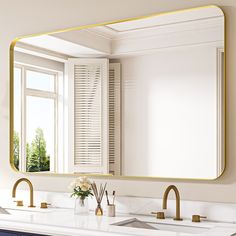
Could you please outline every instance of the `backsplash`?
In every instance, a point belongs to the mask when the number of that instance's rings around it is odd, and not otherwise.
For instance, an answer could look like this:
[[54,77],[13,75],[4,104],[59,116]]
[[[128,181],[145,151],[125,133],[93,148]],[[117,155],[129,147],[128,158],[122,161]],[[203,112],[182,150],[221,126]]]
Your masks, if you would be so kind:
[[[219,221],[223,222],[236,223],[236,204],[215,203],[207,202],[193,201],[189,201],[181,200],[181,217],[185,218],[190,219],[193,214],[197,215],[196,214],[207,217],[207,220],[214,221]],[[146,198],[142,197],[130,196],[117,196],[115,204],[116,204],[117,213],[133,214],[150,215],[151,212],[156,211],[162,211],[162,199]],[[70,197],[70,193],[35,191],[34,194],[34,201],[37,208],[41,202],[47,202],[51,204],[51,207],[62,208],[74,208],[74,199]],[[7,189],[1,189],[0,205],[1,207],[14,206],[13,198],[12,200],[11,195],[11,190]],[[173,217],[175,214],[175,200],[169,199],[168,202],[168,208],[169,209],[165,210],[166,217]],[[18,190],[16,200],[24,200],[25,205],[28,205],[29,199],[29,192],[25,190]],[[89,202],[90,210],[94,210],[96,206],[96,202],[95,199],[89,198]],[[104,197],[104,201],[102,205],[106,212],[106,203]]]

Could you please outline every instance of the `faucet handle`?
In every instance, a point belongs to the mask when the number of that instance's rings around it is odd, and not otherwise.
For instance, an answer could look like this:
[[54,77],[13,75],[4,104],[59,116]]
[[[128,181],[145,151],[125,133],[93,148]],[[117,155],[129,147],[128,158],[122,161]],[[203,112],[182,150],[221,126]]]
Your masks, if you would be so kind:
[[157,219],[165,219],[165,215],[164,212],[151,212],[151,214],[155,214]]
[[23,206],[23,201],[21,200],[17,200],[19,201],[13,201],[17,203],[15,204],[18,206]]
[[46,202],[41,202],[40,208],[44,209],[48,208],[48,205],[52,205]]
[[201,222],[200,218],[201,219],[205,219],[208,217],[197,215],[192,215],[192,222]]

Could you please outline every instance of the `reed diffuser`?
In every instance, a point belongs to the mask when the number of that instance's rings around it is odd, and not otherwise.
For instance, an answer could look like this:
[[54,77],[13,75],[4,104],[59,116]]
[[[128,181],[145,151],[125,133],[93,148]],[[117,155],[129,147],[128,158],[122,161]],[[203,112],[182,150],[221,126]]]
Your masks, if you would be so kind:
[[93,192],[97,202],[97,207],[95,211],[95,215],[100,216],[104,215],[103,214],[103,210],[101,206],[102,198],[103,200],[104,192],[105,192],[107,183],[103,186],[104,185],[100,184],[99,191],[95,182],[94,181],[91,185],[93,190]]

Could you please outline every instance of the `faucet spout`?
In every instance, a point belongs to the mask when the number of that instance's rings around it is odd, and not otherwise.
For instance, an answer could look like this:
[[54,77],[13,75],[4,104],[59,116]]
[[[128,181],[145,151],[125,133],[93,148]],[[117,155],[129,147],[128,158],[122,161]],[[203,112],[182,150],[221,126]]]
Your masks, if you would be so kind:
[[26,178],[22,178],[18,180],[17,180],[14,185],[12,191],[12,197],[15,198],[16,196],[16,190],[18,186],[21,182],[26,182],[28,184],[30,191],[30,203],[29,207],[35,207],[33,201],[34,203],[33,190],[33,186],[30,180]]
[[183,219],[180,216],[180,195],[178,190],[176,186],[172,185],[170,185],[166,190],[163,197],[163,209],[167,209],[167,203],[168,195],[171,189],[172,190],[175,192],[176,200],[176,215],[174,219],[174,220],[178,220],[180,221]]

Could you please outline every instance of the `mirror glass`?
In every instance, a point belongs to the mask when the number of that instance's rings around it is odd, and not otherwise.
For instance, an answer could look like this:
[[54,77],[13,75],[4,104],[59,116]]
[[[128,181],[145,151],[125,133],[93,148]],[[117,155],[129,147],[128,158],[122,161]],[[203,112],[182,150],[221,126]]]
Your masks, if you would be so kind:
[[224,131],[224,15],[220,8],[213,6],[209,6],[144,17],[85,27],[81,27],[43,35],[20,38],[14,42],[11,52],[11,96],[12,100],[11,115],[11,162],[17,170],[24,172],[98,174],[121,176],[130,176],[195,179],[214,179],[221,175],[225,164]]

